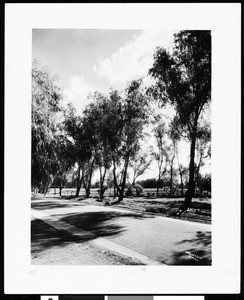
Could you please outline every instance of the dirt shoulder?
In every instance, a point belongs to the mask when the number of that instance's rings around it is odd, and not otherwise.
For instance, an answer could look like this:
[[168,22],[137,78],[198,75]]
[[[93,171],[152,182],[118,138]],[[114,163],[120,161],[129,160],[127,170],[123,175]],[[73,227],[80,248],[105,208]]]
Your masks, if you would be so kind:
[[76,237],[64,231],[57,230],[43,221],[38,219],[36,219],[31,221],[36,223],[31,227],[32,231],[31,236],[31,264],[36,265],[75,265],[143,265],[141,262],[129,257],[124,256],[101,247],[93,245],[91,241],[85,242]]

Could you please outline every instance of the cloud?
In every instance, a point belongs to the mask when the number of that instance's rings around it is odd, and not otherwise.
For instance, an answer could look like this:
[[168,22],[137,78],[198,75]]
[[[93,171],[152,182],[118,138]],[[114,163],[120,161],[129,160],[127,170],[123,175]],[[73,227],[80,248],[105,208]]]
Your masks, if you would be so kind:
[[78,112],[81,112],[84,108],[91,100],[87,98],[89,94],[95,92],[96,89],[90,84],[85,82],[85,78],[84,77],[76,76],[71,76],[69,80],[69,84],[68,88],[64,90],[64,95],[63,106],[65,106],[69,103],[71,102],[74,106]]
[[111,84],[121,84],[140,77],[146,76],[150,67],[152,66],[153,62],[153,54],[157,46],[169,47],[171,41],[173,36],[173,31],[168,31],[146,30],[136,37],[134,36],[131,42],[127,43],[111,56],[106,58],[100,57],[96,65],[94,65],[94,70],[99,77],[103,77],[108,79]]

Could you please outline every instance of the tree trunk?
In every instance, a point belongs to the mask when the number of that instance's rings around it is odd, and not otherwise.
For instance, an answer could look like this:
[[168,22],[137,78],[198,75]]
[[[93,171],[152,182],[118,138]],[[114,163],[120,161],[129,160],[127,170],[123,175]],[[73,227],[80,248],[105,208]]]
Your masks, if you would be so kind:
[[59,189],[59,195],[61,198],[62,194],[62,186],[60,186]]
[[117,195],[117,191],[115,181],[114,182],[114,197],[115,199]]
[[135,184],[137,177],[137,170],[139,169],[136,168],[136,164],[133,170],[133,175],[132,186],[135,186]]
[[114,199],[118,194],[118,193],[120,190],[118,186],[116,174],[116,168],[115,161],[113,161],[113,167],[114,165],[113,169],[114,181]]
[[174,172],[173,167],[175,156],[174,154],[171,160],[170,169],[170,197],[174,196],[173,195],[173,170]]
[[41,189],[41,193],[45,195],[45,188],[44,185]]
[[180,164],[178,154],[178,149],[179,148],[175,147],[176,153],[176,157],[177,159],[179,172],[180,178],[181,193],[181,197],[185,196],[184,195],[184,191],[183,176],[183,171]]
[[100,188],[99,195],[101,199],[102,197],[103,184],[102,175],[102,170],[100,166],[99,165],[100,179]]
[[104,185],[105,178],[107,169],[104,167],[104,172],[102,175],[102,171],[101,167],[99,168],[100,172],[100,198],[103,198],[105,190]]
[[86,198],[89,198],[90,196],[90,188],[87,188],[86,191]]
[[82,182],[83,175],[80,179],[80,174],[81,168],[79,165],[78,169],[77,178],[77,183],[76,192],[75,196],[78,197],[79,195]]
[[80,179],[77,187],[75,196],[78,197],[79,197],[81,187],[83,178],[82,176],[81,179]]
[[161,164],[159,167],[159,171],[157,183],[157,191],[156,194],[158,198],[159,195],[159,190],[161,175]]
[[170,197],[174,196],[173,195],[173,164],[171,164],[170,169]]
[[159,189],[160,181],[160,177],[157,182],[157,191],[156,194],[158,198],[159,195]]
[[195,173],[195,178],[194,187],[194,191],[196,191],[197,185],[199,181],[200,173],[201,164],[202,160],[202,155],[200,152],[200,157],[198,165],[196,166]]
[[129,162],[129,158],[130,157],[126,158],[124,170],[123,176],[123,180],[121,186],[121,190],[120,188],[118,202],[122,201],[124,196],[125,183],[126,183],[127,170]]
[[188,189],[185,196],[185,199],[183,204],[180,208],[180,210],[185,211],[191,206],[191,202],[194,195],[194,169],[195,167],[194,162],[195,154],[196,138],[196,134],[193,134],[190,150],[190,157],[189,174],[189,178]]
[[93,172],[93,168],[95,160],[93,158],[93,161],[92,161],[88,176],[88,182],[86,185],[84,175],[83,178],[84,187],[86,191],[86,198],[89,198],[90,197],[90,193],[91,181]]
[[183,198],[184,194],[184,190],[183,177],[182,171],[179,171],[180,175],[181,185],[181,195]]
[[90,196],[91,181],[93,172],[93,168],[94,162],[93,160],[89,175],[88,188],[88,190],[86,192],[86,198],[89,198]]

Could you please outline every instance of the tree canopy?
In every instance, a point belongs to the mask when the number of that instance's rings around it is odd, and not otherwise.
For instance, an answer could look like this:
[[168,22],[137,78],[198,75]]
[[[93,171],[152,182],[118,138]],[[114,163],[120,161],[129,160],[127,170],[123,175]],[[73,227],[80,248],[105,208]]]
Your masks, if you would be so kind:
[[50,71],[39,64],[38,61],[34,60],[32,66],[32,175],[32,186],[43,190],[44,191],[52,181],[55,173],[57,172],[57,149],[58,143],[56,138],[60,132],[59,122],[61,113],[61,109],[59,105],[62,95],[61,91],[57,83],[57,78],[51,75]]

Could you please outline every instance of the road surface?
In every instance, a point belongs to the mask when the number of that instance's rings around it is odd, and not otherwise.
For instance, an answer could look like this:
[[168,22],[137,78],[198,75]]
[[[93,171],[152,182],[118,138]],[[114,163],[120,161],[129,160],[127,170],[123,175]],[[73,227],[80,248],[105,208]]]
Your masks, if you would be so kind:
[[46,199],[48,200],[32,200],[32,227],[35,226],[35,220],[39,219],[59,230],[63,230],[77,237],[81,241],[91,241],[110,250],[136,259],[147,265],[161,264],[166,265],[211,265],[211,225],[192,222],[152,215],[144,215],[130,211],[106,206],[102,206],[86,205],[68,200]]

